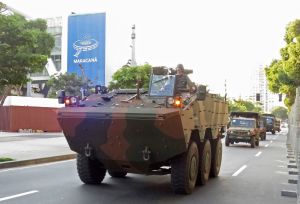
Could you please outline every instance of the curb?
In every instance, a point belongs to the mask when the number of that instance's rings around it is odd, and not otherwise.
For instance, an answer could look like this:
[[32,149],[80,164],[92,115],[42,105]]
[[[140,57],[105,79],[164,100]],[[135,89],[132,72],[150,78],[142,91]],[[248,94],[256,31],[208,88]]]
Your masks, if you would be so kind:
[[68,160],[76,158],[76,154],[67,154],[65,155],[53,156],[49,157],[33,159],[16,161],[2,162],[0,164],[0,169],[11,168],[15,167],[19,167],[31,165],[47,163],[59,161]]

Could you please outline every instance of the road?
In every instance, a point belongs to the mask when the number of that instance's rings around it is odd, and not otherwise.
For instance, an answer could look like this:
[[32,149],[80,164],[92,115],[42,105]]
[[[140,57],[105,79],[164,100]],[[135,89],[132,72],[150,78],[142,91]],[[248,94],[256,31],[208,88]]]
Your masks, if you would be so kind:
[[46,204],[54,204],[109,203],[194,203],[217,204],[269,204],[277,204],[281,203],[288,204],[296,203],[296,198],[281,197],[281,190],[286,185],[288,176],[286,165],[287,163],[285,141],[287,135],[283,132],[275,135],[267,134],[267,141],[261,141],[259,147],[252,149],[249,144],[236,144],[229,147],[223,146],[223,158],[221,171],[219,177],[211,180],[204,186],[197,187],[192,195],[176,195],[171,191],[170,184],[170,176],[148,176],[129,174],[127,178],[120,179],[112,178],[107,175],[101,186],[91,186],[82,184],[77,175],[76,168],[74,160],[21,168],[2,170],[0,172],[0,203],[6,203],[10,204],[14,203],[21,204],[35,203]]

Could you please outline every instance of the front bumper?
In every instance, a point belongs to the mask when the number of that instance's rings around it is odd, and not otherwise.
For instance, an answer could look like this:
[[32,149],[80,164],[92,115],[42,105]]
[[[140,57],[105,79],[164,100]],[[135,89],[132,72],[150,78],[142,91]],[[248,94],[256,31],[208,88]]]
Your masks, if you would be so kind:
[[229,141],[236,142],[249,142],[251,141],[251,137],[253,136],[246,135],[248,136],[243,135],[239,135],[229,134],[227,136],[229,140]]

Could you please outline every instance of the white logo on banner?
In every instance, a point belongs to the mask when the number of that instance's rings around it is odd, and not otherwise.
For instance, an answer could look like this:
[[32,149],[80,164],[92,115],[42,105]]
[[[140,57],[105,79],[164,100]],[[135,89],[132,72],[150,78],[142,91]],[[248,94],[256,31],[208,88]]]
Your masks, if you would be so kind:
[[84,39],[82,40],[78,40],[73,43],[73,47],[76,51],[75,55],[74,56],[78,58],[78,56],[79,56],[81,52],[89,51],[94,49],[98,47],[99,44],[97,40],[93,39]]

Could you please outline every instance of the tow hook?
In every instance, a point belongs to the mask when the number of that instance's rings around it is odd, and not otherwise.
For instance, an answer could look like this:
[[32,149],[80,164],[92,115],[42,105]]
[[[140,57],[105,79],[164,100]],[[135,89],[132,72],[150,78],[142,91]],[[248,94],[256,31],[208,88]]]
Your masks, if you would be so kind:
[[92,146],[91,148],[88,142],[85,148],[84,146],[85,154],[86,155],[84,156],[89,157],[91,156],[92,148]]
[[151,152],[149,148],[149,147],[146,146],[144,150],[142,151],[143,155],[143,160],[145,161],[149,161],[150,160],[150,156]]

